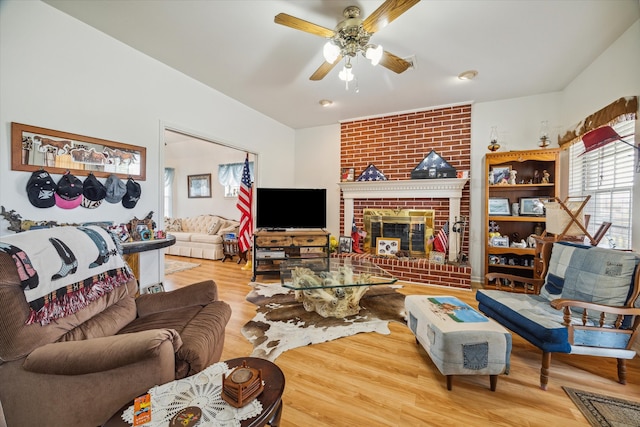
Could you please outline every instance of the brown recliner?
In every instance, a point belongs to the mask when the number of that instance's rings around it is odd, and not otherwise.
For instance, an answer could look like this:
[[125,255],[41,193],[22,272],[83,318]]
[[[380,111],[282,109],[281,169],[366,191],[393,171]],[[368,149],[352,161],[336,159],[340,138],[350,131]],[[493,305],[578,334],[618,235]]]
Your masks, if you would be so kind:
[[14,261],[10,255],[0,252],[0,400],[8,426],[36,425],[41,426],[96,426],[104,423],[123,406],[152,387],[196,373],[220,359],[224,341],[224,332],[231,315],[230,305],[218,299],[216,284],[210,280],[169,292],[136,296],[137,284],[134,279],[106,294],[79,311],[43,326],[38,323],[25,324],[30,312]]

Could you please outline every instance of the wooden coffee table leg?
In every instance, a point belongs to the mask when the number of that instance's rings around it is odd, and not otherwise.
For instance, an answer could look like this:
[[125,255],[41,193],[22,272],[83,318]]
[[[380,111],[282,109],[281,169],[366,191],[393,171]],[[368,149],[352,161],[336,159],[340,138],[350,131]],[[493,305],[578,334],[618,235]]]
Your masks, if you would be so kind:
[[268,423],[270,427],[279,427],[281,417],[282,413],[283,403],[281,399],[271,419]]
[[490,375],[490,387],[491,391],[495,391],[496,389],[498,379],[498,375]]
[[453,375],[448,375],[446,376],[447,380],[447,390],[451,391],[452,390],[453,380]]

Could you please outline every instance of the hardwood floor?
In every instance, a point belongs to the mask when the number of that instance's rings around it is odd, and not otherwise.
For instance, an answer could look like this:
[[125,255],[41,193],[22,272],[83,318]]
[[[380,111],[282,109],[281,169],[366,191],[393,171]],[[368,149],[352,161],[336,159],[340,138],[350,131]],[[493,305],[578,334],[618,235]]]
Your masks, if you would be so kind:
[[[490,391],[488,376],[455,376],[452,391],[447,391],[446,381],[406,326],[392,321],[389,335],[367,333],[288,351],[276,359],[275,363],[283,370],[286,380],[281,427],[306,426],[578,426],[590,425],[565,393],[562,386],[600,393],[640,402],[640,357],[627,362],[628,385],[617,384],[616,359],[553,354],[548,391],[539,389],[540,351],[514,333],[510,375],[500,375],[495,393]],[[242,326],[254,316],[256,307],[245,301],[251,274],[233,261],[192,260],[168,255],[168,259],[186,260],[200,263],[201,267],[165,276],[165,288],[169,290],[207,279],[215,279],[221,298],[232,306],[233,314],[227,328],[222,360],[250,355],[252,347],[240,332]],[[405,283],[404,294],[453,295],[477,308],[474,292]],[[266,282],[275,280],[263,280],[266,276],[259,276],[257,281]]]

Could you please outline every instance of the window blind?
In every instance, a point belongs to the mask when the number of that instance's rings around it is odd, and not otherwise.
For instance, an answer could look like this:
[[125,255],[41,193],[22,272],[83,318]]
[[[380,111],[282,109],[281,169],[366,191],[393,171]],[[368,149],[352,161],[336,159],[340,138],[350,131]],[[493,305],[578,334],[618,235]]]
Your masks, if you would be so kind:
[[[575,143],[570,147],[569,178],[568,192],[570,196],[591,196],[589,202],[585,208],[584,213],[591,216],[587,229],[593,235],[603,222],[612,222],[611,227],[599,245],[621,249],[629,249],[633,246],[631,241],[632,231],[633,181],[637,150],[621,141],[615,141],[593,151],[585,153],[584,143]],[[614,130],[630,144],[635,145],[635,120],[629,120],[613,125]]]

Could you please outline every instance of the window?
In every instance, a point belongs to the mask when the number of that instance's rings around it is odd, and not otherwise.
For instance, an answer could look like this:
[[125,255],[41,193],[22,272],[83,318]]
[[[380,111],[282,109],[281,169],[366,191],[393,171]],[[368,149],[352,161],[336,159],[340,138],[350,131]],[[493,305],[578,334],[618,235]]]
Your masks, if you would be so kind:
[[632,223],[634,165],[636,161],[635,137],[634,139],[635,120],[627,120],[612,126],[617,133],[627,142],[631,145],[621,141],[616,141],[582,155],[585,151],[584,144],[579,141],[570,147],[569,181],[568,192],[569,196],[591,196],[584,213],[591,216],[588,227],[589,233],[593,235],[603,222],[611,222],[612,226],[601,241],[599,246],[612,247],[620,249],[631,249]]
[[[225,188],[224,197],[229,198],[234,198],[238,196],[240,186],[241,182],[244,163],[230,163],[228,164],[220,164],[218,168],[218,177],[219,183]],[[252,180],[254,175],[253,169],[254,163],[249,161],[249,169]]]

